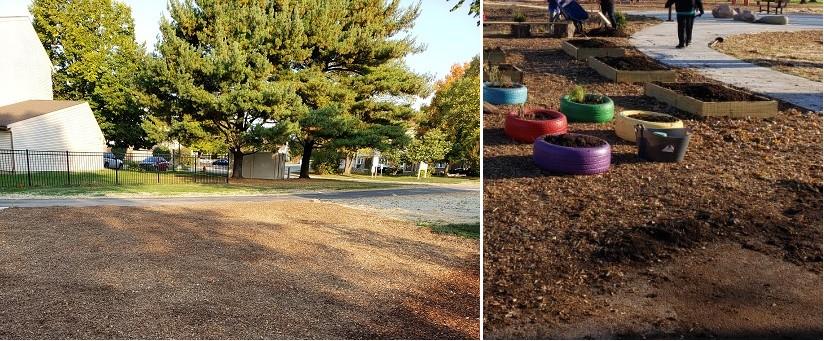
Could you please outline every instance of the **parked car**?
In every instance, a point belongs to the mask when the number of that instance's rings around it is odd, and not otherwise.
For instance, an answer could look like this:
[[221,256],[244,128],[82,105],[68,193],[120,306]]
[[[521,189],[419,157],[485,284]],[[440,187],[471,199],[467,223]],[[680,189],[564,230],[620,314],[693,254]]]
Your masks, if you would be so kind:
[[217,166],[228,166],[229,164],[229,160],[227,159],[219,159],[212,162],[212,165]]
[[109,152],[103,154],[103,162],[104,168],[115,169],[121,169],[123,166],[123,161],[117,158],[113,153]]
[[171,165],[165,158],[161,157],[151,156],[153,157],[148,157],[139,163],[139,167],[144,170],[151,171],[167,171]]

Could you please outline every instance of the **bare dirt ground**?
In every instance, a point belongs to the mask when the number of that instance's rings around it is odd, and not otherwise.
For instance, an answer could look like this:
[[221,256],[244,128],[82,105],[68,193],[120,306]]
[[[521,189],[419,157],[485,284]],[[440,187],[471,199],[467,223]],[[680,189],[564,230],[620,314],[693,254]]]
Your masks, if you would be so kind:
[[0,338],[102,338],[191,339],[232,338],[253,339],[276,338],[477,338],[479,333],[479,282],[477,241],[435,234],[415,225],[332,204],[295,202],[233,204],[218,203],[152,207],[12,208],[0,212]]
[[[646,11],[653,10],[657,11],[666,10],[663,5],[667,2],[663,0],[626,1],[616,0],[616,10],[621,11]],[[804,14],[816,14],[821,13],[824,8],[822,1],[813,2],[809,2],[802,4],[797,1],[792,1],[783,12],[787,14],[793,13]],[[489,5],[489,3],[498,4],[520,4],[532,6],[546,7],[546,0],[498,0],[496,1],[484,1],[485,7],[485,12],[488,16],[491,10],[506,8],[506,6],[499,6]],[[738,0],[737,4],[731,6],[735,8],[747,8],[757,13],[758,7],[755,0],[751,0],[748,5],[744,5],[744,0]],[[718,4],[730,4],[730,1],[703,1],[703,5],[706,12],[709,16],[713,7]],[[585,8],[589,10],[599,10],[599,2],[595,0],[582,0],[578,1]],[[532,11],[531,9],[521,9],[525,12]]]
[[[608,173],[595,176],[563,176],[541,172],[531,160],[532,145],[514,143],[502,131],[505,109],[484,113],[484,336],[488,338],[820,338],[822,334],[822,196],[822,116],[781,104],[779,116],[771,119],[699,118],[643,96],[642,85],[612,83],[560,51],[560,39],[539,38],[529,39],[484,38],[484,48],[503,46],[509,61],[524,70],[529,96],[527,105],[558,108],[559,100],[575,83],[613,98],[616,112],[629,108],[669,113],[682,119],[694,133],[684,162],[676,164],[649,163],[637,158],[635,145],[621,141],[614,133],[612,124],[571,123],[570,132],[590,134],[607,140],[613,147],[612,167]],[[678,70],[678,80],[718,83],[685,70]],[[607,38],[627,46],[625,38]]]
[[724,42],[715,45],[714,48],[719,51],[745,61],[761,66],[772,68],[778,71],[806,78],[818,82],[822,81],[822,30],[812,30],[810,31],[786,32],[771,32],[737,35],[726,37]]

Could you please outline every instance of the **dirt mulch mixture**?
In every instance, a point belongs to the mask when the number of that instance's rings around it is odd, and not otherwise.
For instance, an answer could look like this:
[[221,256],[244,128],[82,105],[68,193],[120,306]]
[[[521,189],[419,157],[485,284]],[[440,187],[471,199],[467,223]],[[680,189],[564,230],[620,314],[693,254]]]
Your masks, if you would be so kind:
[[168,339],[292,339],[479,338],[479,300],[478,243],[460,238],[433,234],[424,228],[337,205],[306,202],[277,202],[247,204],[211,204],[161,207],[13,208],[0,211],[0,308],[0,338],[62,339],[123,338]]
[[628,71],[664,71],[669,70],[668,68],[647,57],[640,56],[613,57],[595,57],[599,60],[612,67],[617,70]]
[[778,71],[820,82],[822,81],[822,30],[812,30],[810,31],[786,32],[765,32],[761,33],[737,35],[725,37],[724,41],[713,46],[716,50],[754,64],[774,69]]
[[565,41],[568,43],[578,48],[615,48],[620,47],[614,43],[614,42],[602,39],[572,39]]
[[603,140],[591,136],[576,134],[560,134],[562,135],[546,136],[544,139],[547,143],[564,147],[579,148],[589,148],[598,147],[607,143]]
[[769,99],[746,92],[734,89],[717,84],[709,83],[664,83],[656,82],[656,84],[684,95],[706,102],[720,102],[743,101],[768,101]]
[[[646,162],[638,158],[635,146],[616,137],[611,124],[569,123],[569,131],[599,137],[612,144],[612,171],[596,176],[556,176],[544,174],[532,161],[532,145],[512,142],[502,130],[507,108],[484,107],[484,286],[485,338],[574,338],[819,337],[822,331],[821,311],[822,225],[821,117],[780,103],[780,113],[773,119],[700,118],[644,96],[642,84],[610,83],[581,61],[570,59],[560,49],[561,39],[509,39],[485,38],[484,47],[506,47],[511,61],[526,72],[525,82],[529,89],[528,105],[558,108],[560,98],[576,83],[613,98],[617,110],[644,110],[670,114],[683,120],[693,133],[685,160],[676,164]],[[679,82],[715,82],[692,72],[677,69]]]
[[650,122],[673,123],[679,121],[679,119],[675,117],[662,115],[658,115],[643,113],[627,115],[627,117],[643,121]]

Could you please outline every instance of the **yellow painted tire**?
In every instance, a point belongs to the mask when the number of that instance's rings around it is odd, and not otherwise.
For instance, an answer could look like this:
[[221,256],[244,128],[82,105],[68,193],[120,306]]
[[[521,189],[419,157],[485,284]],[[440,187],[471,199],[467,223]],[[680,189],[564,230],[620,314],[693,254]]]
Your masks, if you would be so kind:
[[616,116],[614,129],[617,136],[624,140],[634,143],[636,141],[635,132],[635,126],[640,124],[647,128],[669,129],[670,128],[683,128],[684,124],[680,119],[675,122],[656,122],[644,121],[637,119],[631,117],[638,114],[644,114],[673,117],[672,115],[649,111],[627,110],[621,112]]

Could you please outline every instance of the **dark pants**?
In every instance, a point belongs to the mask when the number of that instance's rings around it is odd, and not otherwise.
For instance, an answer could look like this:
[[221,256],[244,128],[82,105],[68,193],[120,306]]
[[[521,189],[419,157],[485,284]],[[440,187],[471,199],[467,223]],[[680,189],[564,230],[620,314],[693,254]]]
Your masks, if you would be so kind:
[[694,15],[677,15],[677,25],[679,45],[683,46],[691,43],[692,32],[694,23],[695,17]]
[[617,28],[617,24],[615,15],[614,6],[614,1],[600,1],[600,8],[602,13],[606,16],[610,23],[613,29]]

